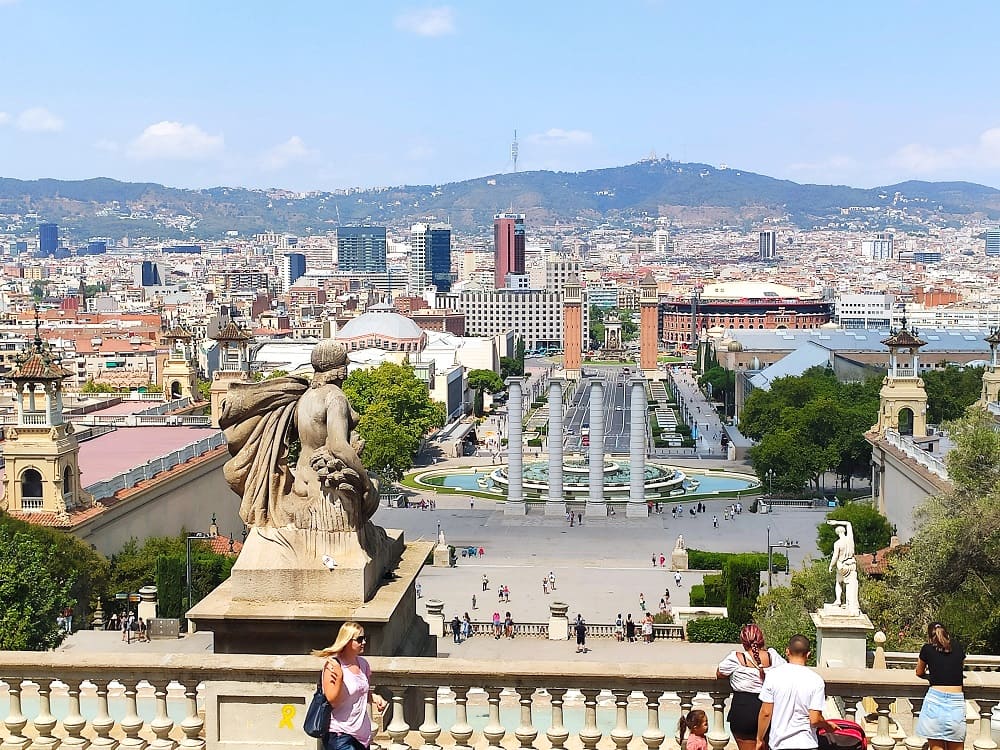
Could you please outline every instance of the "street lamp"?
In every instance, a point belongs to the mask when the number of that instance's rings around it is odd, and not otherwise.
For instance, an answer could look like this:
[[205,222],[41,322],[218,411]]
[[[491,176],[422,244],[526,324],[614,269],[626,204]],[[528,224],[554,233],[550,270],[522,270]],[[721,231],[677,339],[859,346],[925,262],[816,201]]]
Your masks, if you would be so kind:
[[186,576],[187,592],[188,610],[193,606],[192,595],[192,577],[191,540],[201,540],[211,538],[210,534],[203,532],[197,532],[186,536]]
[[772,553],[773,549],[788,549],[799,548],[798,542],[787,538],[772,544],[770,541],[770,525],[767,529],[768,568],[768,593],[770,593],[772,586],[772,575],[773,571],[772,560]]
[[773,469],[768,469],[765,476],[768,481],[768,496],[771,496],[773,491],[772,488],[772,484],[775,473],[774,473]]

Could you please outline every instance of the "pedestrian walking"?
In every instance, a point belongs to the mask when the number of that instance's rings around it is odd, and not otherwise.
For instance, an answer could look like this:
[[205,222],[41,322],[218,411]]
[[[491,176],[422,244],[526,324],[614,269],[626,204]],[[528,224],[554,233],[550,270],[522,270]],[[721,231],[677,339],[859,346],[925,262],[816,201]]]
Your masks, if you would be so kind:
[[472,608],[474,611],[477,607],[477,599],[475,594],[473,594],[472,597]]
[[556,590],[556,578],[553,571],[549,571],[549,587],[551,591]]
[[719,523],[717,515],[713,515],[713,527],[717,529],[719,527]]
[[645,599],[643,593],[640,593],[639,598],[639,607],[642,612],[646,612],[646,604]]
[[505,603],[509,603],[510,599],[510,592],[509,587],[505,585],[504,588],[504,597]]
[[675,571],[674,575],[674,579],[677,586],[680,587],[682,584],[682,576],[680,572],[679,571]]
[[549,593],[548,582],[548,578],[544,575],[542,581],[542,586],[543,594],[547,595]]
[[656,553],[653,553],[651,557],[652,567],[656,569],[657,559]]
[[489,580],[486,574],[483,574],[482,581],[482,590],[487,592],[488,588]]
[[664,568],[665,566],[665,559],[666,561],[665,555],[661,552],[659,556],[659,562],[660,568]]

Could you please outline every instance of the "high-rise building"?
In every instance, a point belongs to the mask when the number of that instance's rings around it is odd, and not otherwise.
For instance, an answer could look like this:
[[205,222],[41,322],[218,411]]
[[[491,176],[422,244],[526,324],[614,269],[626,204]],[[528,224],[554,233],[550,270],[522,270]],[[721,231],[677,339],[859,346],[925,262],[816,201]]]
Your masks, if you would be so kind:
[[383,273],[387,272],[386,253],[386,228],[377,226],[345,226],[337,229],[338,269],[342,271],[368,273]]
[[872,251],[871,255],[872,259],[881,260],[890,260],[895,257],[894,242],[894,238],[892,233],[884,232],[880,232],[875,234],[875,238],[872,243]]
[[451,268],[451,226],[443,223],[428,224],[420,223],[412,225],[410,234],[409,279],[409,286],[412,292],[419,293],[432,285],[440,292],[449,291],[453,280]]
[[279,270],[283,292],[287,293],[296,280],[303,276],[307,270],[306,257],[303,253],[295,252],[290,252],[280,257]]
[[660,229],[653,232],[653,252],[659,255],[665,255],[671,252],[672,248],[671,236],[668,230]]
[[135,267],[134,277],[135,285],[145,287],[164,286],[166,283],[167,272],[165,266],[154,261],[148,260],[143,260],[140,265]]
[[42,223],[38,225],[39,247],[39,255],[44,257],[54,254],[59,245],[59,233],[57,224],[53,223]]
[[988,256],[1000,256],[1000,228],[991,230],[987,230],[985,234],[985,254]]
[[495,285],[497,289],[505,288],[508,274],[525,275],[525,214],[497,214],[494,219],[495,277]]
[[759,231],[759,259],[765,261],[775,260],[776,255],[776,232],[772,230]]

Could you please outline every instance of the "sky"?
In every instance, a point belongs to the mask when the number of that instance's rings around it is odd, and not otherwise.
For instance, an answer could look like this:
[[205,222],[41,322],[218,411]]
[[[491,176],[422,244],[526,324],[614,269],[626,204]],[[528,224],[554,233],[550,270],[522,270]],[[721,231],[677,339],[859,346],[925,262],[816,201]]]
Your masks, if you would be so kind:
[[407,184],[435,184],[511,171],[510,144],[516,129],[519,143],[518,169],[576,171],[628,164],[650,155],[748,170],[795,181],[872,187],[910,179],[974,181],[1000,188],[1000,68],[995,53],[1000,4],[992,1],[730,2],[663,0],[521,0],[436,3],[343,0],[267,2],[251,0],[0,0],[0,176],[27,179],[108,177],[183,187],[240,186],[315,190]]

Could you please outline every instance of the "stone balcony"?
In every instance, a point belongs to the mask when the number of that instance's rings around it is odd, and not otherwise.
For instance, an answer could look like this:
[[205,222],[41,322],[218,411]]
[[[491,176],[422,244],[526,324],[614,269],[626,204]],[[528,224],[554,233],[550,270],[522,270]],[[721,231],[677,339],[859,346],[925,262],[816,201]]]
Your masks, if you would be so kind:
[[[314,748],[317,743],[304,735],[300,727],[318,675],[319,661],[310,657],[197,654],[101,654],[0,652],[0,709],[5,729],[0,730],[3,750],[74,748],[187,749]],[[657,663],[534,662],[372,657],[375,687],[392,699],[392,718],[378,731],[377,746],[391,750],[436,750],[440,747],[596,750],[675,750],[677,715],[695,705],[710,715],[709,743],[714,750],[733,746],[724,717],[730,690],[728,682],[715,679],[713,666]],[[927,686],[908,670],[819,669],[827,684],[828,716],[839,714],[865,723],[873,750],[919,750],[925,741],[911,732]],[[997,750],[990,733],[990,715],[1000,700],[1000,673],[967,671],[965,694],[969,707],[968,748]]]

